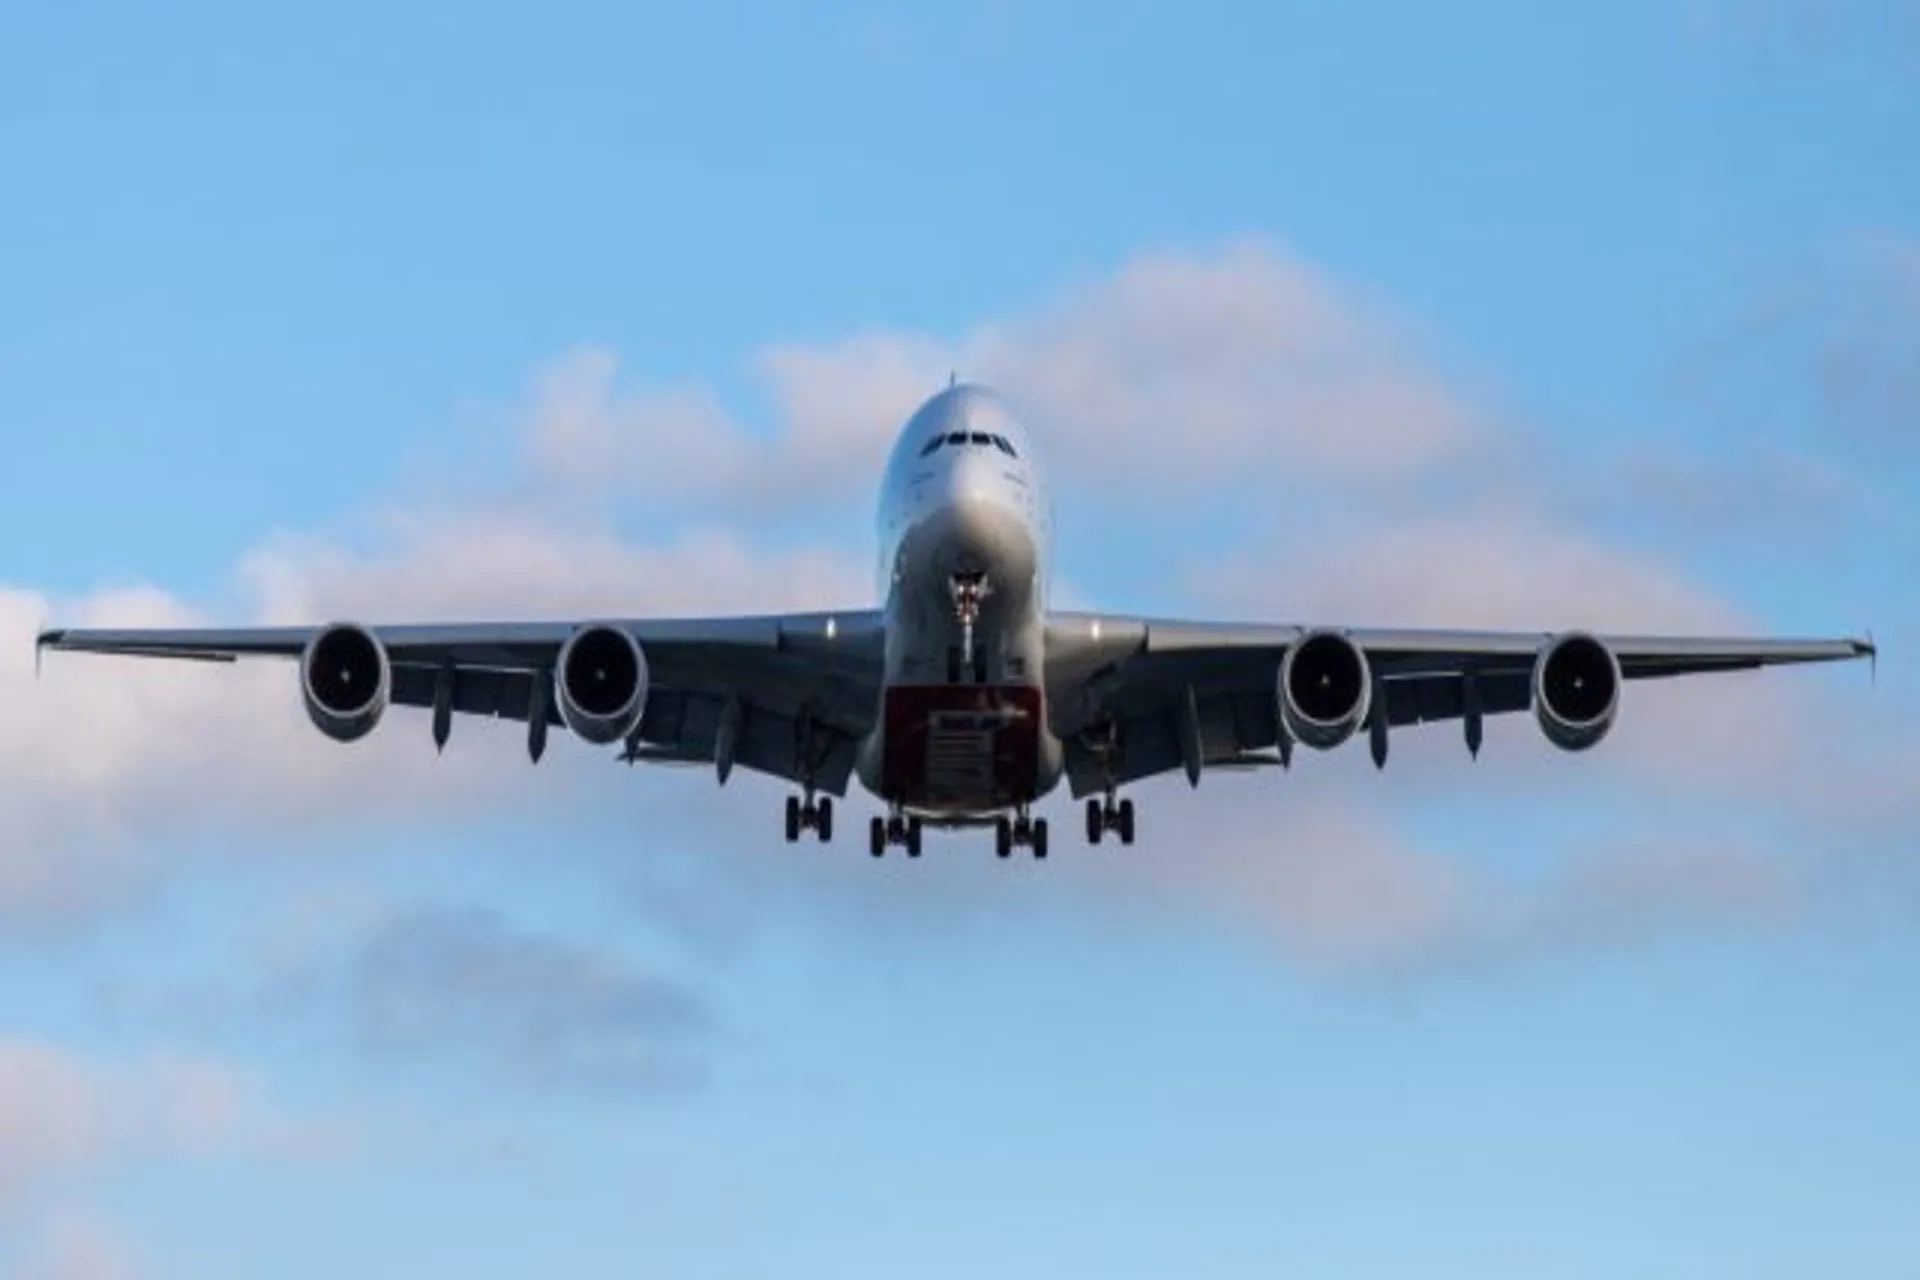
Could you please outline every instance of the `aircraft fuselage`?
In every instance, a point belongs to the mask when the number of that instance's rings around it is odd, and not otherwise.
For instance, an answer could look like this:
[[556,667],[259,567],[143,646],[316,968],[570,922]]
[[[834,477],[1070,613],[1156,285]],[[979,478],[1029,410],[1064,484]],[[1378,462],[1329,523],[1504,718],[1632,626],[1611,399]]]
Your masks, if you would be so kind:
[[879,590],[886,616],[884,682],[876,727],[861,748],[858,773],[867,789],[908,813],[934,822],[977,823],[1012,808],[1021,810],[1053,789],[1062,773],[1063,748],[1047,726],[1044,635],[1052,525],[1051,504],[1036,443],[999,398],[978,386],[958,385],[935,395],[912,416],[896,442],[885,474],[879,512]]

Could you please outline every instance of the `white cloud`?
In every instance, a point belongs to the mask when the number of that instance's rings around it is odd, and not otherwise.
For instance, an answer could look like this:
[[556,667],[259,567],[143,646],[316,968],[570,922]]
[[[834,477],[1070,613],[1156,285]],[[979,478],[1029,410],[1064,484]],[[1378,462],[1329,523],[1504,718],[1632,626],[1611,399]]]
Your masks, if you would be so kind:
[[116,1230],[85,1204],[102,1179],[142,1165],[188,1166],[215,1162],[302,1159],[339,1150],[344,1131],[285,1114],[250,1073],[227,1062],[191,1053],[157,1051],[131,1057],[86,1056],[46,1041],[0,1036],[0,1269],[23,1280],[124,1280],[141,1273],[131,1249]]
[[0,1209],[101,1168],[126,1160],[163,1159],[205,1160],[233,1154],[286,1154],[301,1150],[321,1133],[281,1117],[251,1077],[226,1063],[190,1055],[157,1053],[129,1061],[89,1059],[37,1040],[0,1039]]
[[17,1280],[131,1280],[142,1273],[125,1241],[113,1227],[93,1214],[66,1207],[54,1213],[35,1232],[13,1273]]
[[571,353],[544,374],[530,414],[532,458],[553,477],[605,491],[630,490],[668,511],[727,507],[742,514],[836,499],[866,501],[892,436],[915,406],[954,374],[999,386],[1040,427],[1062,480],[1170,492],[1283,475],[1300,488],[1331,484],[1368,488],[1414,479],[1470,449],[1488,430],[1478,413],[1417,361],[1391,321],[1303,262],[1262,242],[1247,240],[1215,253],[1148,254],[1041,307],[955,337],[871,331],[825,345],[774,344],[752,362],[779,409],[776,428],[752,432],[703,389],[621,389],[615,358],[599,349]]

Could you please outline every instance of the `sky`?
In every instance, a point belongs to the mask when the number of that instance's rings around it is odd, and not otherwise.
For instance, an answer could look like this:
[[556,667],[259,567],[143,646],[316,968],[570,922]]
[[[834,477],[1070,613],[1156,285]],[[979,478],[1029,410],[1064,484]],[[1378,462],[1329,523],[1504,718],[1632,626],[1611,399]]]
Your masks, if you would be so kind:
[[[1581,6],[1040,3],[377,6],[349,0],[301,12],[240,4],[15,6],[0,21],[0,1275],[28,1280],[403,1275],[958,1276],[1896,1277],[1920,1272],[1920,797],[1920,606],[1920,166],[1920,9],[1901,0],[1698,0]],[[786,847],[771,780],[625,768],[571,740],[531,768],[512,726],[462,723],[436,758],[424,714],[399,710],[352,749],[310,730],[287,668],[198,669],[55,654],[35,677],[39,626],[727,613],[871,603],[874,486],[893,432],[951,370],[1005,387],[1043,439],[1058,487],[1060,605],[1274,621],[1837,635],[1873,630],[1880,663],[1632,686],[1604,745],[1563,756],[1523,716],[1492,723],[1477,763],[1447,725],[1403,732],[1383,772],[1355,748],[1268,771],[1139,785],[1140,841],[1000,864],[979,840],[930,836],[924,859],[871,861],[857,841]]]

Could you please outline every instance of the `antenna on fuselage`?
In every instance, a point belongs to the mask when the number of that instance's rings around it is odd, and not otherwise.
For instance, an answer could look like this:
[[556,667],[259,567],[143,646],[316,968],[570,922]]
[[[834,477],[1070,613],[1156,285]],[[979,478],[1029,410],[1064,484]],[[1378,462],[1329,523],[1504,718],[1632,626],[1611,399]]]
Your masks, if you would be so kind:
[[954,371],[950,370],[949,378],[948,389],[952,389],[956,386],[957,380],[957,375]]

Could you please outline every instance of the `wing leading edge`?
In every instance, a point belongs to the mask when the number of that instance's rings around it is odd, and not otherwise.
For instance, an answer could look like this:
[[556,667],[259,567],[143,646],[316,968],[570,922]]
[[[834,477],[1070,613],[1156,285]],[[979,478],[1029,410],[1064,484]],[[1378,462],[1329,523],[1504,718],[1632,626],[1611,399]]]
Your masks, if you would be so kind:
[[[716,764],[723,776],[735,764],[840,796],[847,791],[858,741],[870,727],[877,706],[883,642],[880,615],[869,610],[804,614],[616,621],[608,624],[630,635],[644,653],[649,679],[644,715],[626,741],[625,760]],[[529,751],[538,760],[549,729],[564,723],[550,690],[562,648],[584,626],[583,622],[512,622],[368,627],[388,656],[391,704],[435,710],[434,739],[443,745],[454,714],[527,722]],[[52,629],[39,635],[36,649],[227,663],[254,657],[298,661],[325,626],[226,629]]]
[[[1049,679],[1054,727],[1066,741],[1069,784],[1076,798],[1164,772],[1183,770],[1194,783],[1205,769],[1285,764],[1294,748],[1278,708],[1278,683],[1288,652],[1310,636],[1342,636],[1362,654],[1371,689],[1364,722],[1356,731],[1369,738],[1376,762],[1384,763],[1389,728],[1445,720],[1463,720],[1469,747],[1477,753],[1484,716],[1534,710],[1534,677],[1544,648],[1572,633],[1276,626],[1147,619],[1067,612],[1049,619]],[[1612,657],[1623,681],[1877,657],[1868,638],[1802,639],[1597,634],[1593,637]]]

